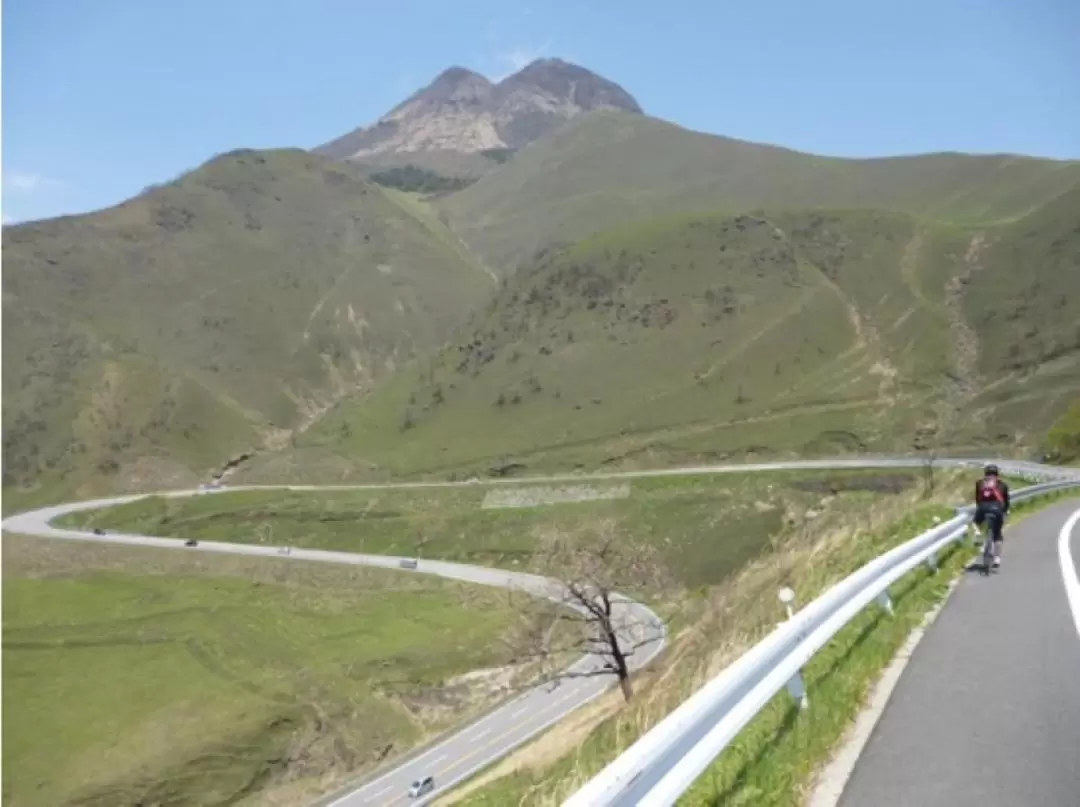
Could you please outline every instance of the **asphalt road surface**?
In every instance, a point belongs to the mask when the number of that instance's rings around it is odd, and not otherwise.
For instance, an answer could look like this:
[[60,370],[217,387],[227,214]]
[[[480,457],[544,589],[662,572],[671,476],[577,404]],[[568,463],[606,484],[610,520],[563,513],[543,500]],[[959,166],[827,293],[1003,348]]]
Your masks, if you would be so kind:
[[[600,694],[614,683],[613,675],[580,675],[597,671],[603,660],[596,656],[586,656],[570,668],[571,676],[535,687],[432,746],[409,755],[397,766],[318,802],[327,807],[390,807],[394,805],[425,804],[513,750]],[[232,554],[283,556],[293,559],[399,568],[400,558],[293,548],[284,556],[280,548],[226,543],[201,542],[197,548],[183,548],[181,540],[138,535],[103,535],[51,527],[49,522],[62,515],[79,510],[95,509],[138,500],[148,493],[54,506],[5,518],[2,526],[5,531],[47,538],[91,541]],[[543,483],[701,474],[823,469],[917,467],[926,463],[921,457],[876,457],[713,465],[669,469],[502,479],[499,484]],[[515,588],[540,596],[560,598],[558,583],[544,578],[495,569],[421,559],[415,571],[487,585]],[[664,647],[667,635],[658,617],[642,604],[626,601],[621,604],[618,620],[623,636],[643,644],[629,661],[632,670],[650,662]],[[474,484],[469,482],[421,482],[392,484],[324,486],[236,486],[221,490],[311,490],[452,487]],[[1075,473],[1070,469],[1056,469],[1027,462],[999,461],[1005,474],[1036,476],[1065,476]],[[410,800],[406,793],[412,781],[434,775],[436,790],[419,800]],[[935,461],[939,466],[981,466],[982,458],[954,459],[940,458]],[[159,496],[217,495],[218,491],[162,491]]]
[[[1068,499],[1006,527],[1002,569],[988,577],[970,570],[916,649],[869,740],[839,801],[840,807],[1076,807],[1080,802],[1080,612],[1080,602],[1071,602],[1066,592],[1077,583],[1076,558],[1080,558],[1080,524],[1069,516],[1080,509],[1080,499]],[[1062,543],[1071,547],[1071,552],[1060,551]]]

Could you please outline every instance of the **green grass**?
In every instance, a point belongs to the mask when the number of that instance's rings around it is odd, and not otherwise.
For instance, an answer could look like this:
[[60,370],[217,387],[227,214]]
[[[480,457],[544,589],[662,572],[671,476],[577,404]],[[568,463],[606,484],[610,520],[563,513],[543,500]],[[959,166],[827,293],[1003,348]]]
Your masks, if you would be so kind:
[[191,483],[245,450],[287,444],[289,435],[344,396],[366,390],[414,356],[438,346],[491,289],[492,281],[432,214],[420,216],[355,170],[297,150],[231,152],[118,206],[95,213],[4,228],[4,488],[51,486],[73,493]]
[[[1046,274],[1080,259],[1080,244],[1068,213],[1080,210],[1074,194],[1015,224],[974,229],[928,224],[910,216],[861,210],[665,218],[595,236],[549,255],[509,280],[443,351],[396,376],[361,404],[343,403],[299,441],[305,449],[397,476],[481,471],[509,458],[536,470],[611,467],[642,460],[697,461],[737,456],[911,450],[919,433],[931,432],[938,447],[989,445],[1021,453],[1032,450],[1080,387],[1074,296]],[[1033,282],[1019,281],[1026,260],[1041,261],[1044,254],[1055,257]],[[1046,335],[1043,346],[1014,349],[1024,327]],[[946,293],[950,279],[971,275],[965,294]],[[1013,311],[1015,297],[1028,307]]]
[[1046,439],[1046,445],[1052,461],[1066,463],[1080,460],[1080,398],[1077,398],[1066,413],[1058,420],[1050,430]]
[[539,140],[475,184],[447,198],[443,204],[455,228],[487,263],[507,272],[552,242],[569,242],[637,220],[710,209],[739,212],[761,207],[798,209],[844,207],[902,211],[930,219],[965,224],[1017,218],[1080,183],[1080,164],[1002,155],[980,156],[949,153],[867,160],[830,158],[695,132],[652,118],[608,112],[588,115]]
[[89,546],[4,535],[4,713],[4,804],[14,807],[151,803],[175,805],[248,804],[252,795],[274,792],[292,804],[405,750],[485,703],[479,692],[445,683],[454,675],[506,662],[509,654],[500,640],[515,622],[499,592],[400,573],[258,559],[194,556],[163,550]]
[[1080,186],[1026,218],[988,232],[988,241],[981,271],[974,276],[965,299],[965,313],[980,336],[980,369],[990,373],[1004,369],[1024,369],[1075,350],[1080,341],[1080,227],[1077,215],[1080,210]]
[[[696,588],[718,584],[762,552],[774,538],[804,521],[807,511],[844,512],[857,509],[876,497],[889,497],[920,485],[915,472],[855,472],[762,474],[652,478],[632,481],[629,498],[521,508],[480,509],[488,486],[451,489],[264,492],[223,493],[186,499],[150,498],[114,508],[64,517],[60,523],[155,535],[250,543],[254,542],[395,555],[412,555],[509,568],[530,568],[539,530],[571,532],[610,518],[629,539],[653,544],[682,587]],[[600,489],[616,483],[596,483]]]

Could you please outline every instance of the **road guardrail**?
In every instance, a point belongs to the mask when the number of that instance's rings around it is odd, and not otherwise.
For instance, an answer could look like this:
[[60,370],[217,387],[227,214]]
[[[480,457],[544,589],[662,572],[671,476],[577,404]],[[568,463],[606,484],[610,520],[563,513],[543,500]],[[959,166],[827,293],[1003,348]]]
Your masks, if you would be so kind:
[[[682,795],[739,733],[784,687],[805,706],[809,696],[800,672],[807,662],[860,612],[873,602],[891,612],[889,586],[923,564],[935,569],[938,553],[967,534],[974,506],[957,507],[957,515],[876,558],[817,597],[697,691],[563,803],[563,807],[668,807]],[[1080,487],[1080,474],[1076,470],[1029,464],[1013,468],[1003,461],[1002,468],[1012,476],[1029,479],[1053,479],[1018,490],[1010,497],[1015,504],[1055,492]]]

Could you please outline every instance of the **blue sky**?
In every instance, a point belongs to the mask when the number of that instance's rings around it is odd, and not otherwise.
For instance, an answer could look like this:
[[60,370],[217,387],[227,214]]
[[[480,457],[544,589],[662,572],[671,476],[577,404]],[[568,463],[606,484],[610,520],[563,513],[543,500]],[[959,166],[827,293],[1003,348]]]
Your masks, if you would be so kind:
[[1080,2],[1069,0],[675,0],[663,3],[634,0],[351,0],[5,0],[3,7],[3,216],[10,222],[106,207],[234,147],[314,146],[374,119],[450,65],[465,65],[496,79],[540,55],[572,60],[622,84],[652,114],[695,129],[833,155],[868,156],[941,150],[1022,153],[1080,159]]

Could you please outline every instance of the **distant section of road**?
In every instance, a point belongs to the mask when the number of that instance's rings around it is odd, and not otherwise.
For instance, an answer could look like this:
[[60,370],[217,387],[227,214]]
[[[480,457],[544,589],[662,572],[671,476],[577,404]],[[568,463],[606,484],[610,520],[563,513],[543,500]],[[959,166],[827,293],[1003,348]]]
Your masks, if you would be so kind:
[[[409,803],[422,805],[494,762],[605,691],[614,681],[613,676],[596,675],[585,677],[574,676],[536,686],[449,737],[403,761],[400,765],[320,803],[329,807],[387,807]],[[201,542],[197,548],[184,548],[182,540],[140,535],[100,534],[51,526],[51,522],[62,515],[128,503],[155,494],[136,494],[53,506],[8,517],[1,523],[5,531],[38,537],[235,554],[253,555],[399,569],[402,558],[295,548],[284,556],[279,548],[227,543]],[[714,465],[666,469],[487,480],[481,484],[514,484],[800,470],[827,470],[923,467],[927,461],[921,457],[872,457]],[[561,599],[561,584],[542,577],[489,568],[422,559],[414,571],[464,581],[525,591],[537,596]],[[665,628],[656,614],[640,603],[623,600],[618,621],[640,647],[629,662],[634,670],[646,665],[663,650],[666,640]],[[163,491],[156,495],[182,497],[245,490],[332,490],[453,487],[471,486],[477,482],[416,482],[392,484],[317,486],[300,485],[240,486],[211,490]],[[1080,476],[1078,469],[1059,468],[1018,461],[998,461],[1004,473],[1050,478]],[[410,801],[406,794],[411,781],[434,775],[437,790],[420,799]],[[979,458],[938,458],[933,461],[940,467],[980,466],[986,461]],[[577,673],[598,671],[602,660],[588,655],[567,671]]]
[[1058,542],[1080,544],[1080,499],[1071,499],[1043,510],[1006,529],[1002,570],[989,577],[970,573],[959,586],[914,653],[867,744],[839,803],[840,807],[1011,807],[1074,807],[1080,803],[1080,637],[1070,605],[1068,580],[1077,580],[1071,553],[1065,566]]

